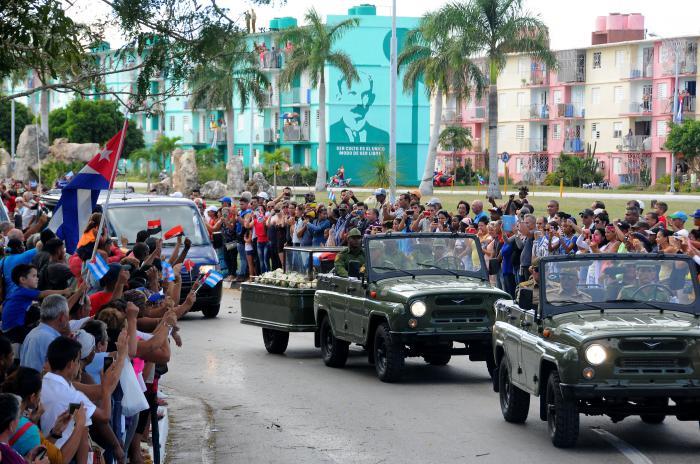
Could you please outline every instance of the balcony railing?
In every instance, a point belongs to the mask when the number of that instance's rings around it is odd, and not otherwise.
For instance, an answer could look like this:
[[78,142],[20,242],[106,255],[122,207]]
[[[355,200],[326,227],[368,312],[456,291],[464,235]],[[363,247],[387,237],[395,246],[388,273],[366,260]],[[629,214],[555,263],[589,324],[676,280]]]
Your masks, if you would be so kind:
[[625,135],[627,136],[617,137],[617,147],[619,152],[650,152],[652,148],[652,140],[650,135]]
[[266,51],[260,55],[260,66],[265,69],[277,69],[281,68],[282,60],[282,54],[278,51]]
[[263,96],[263,100],[262,107],[265,108],[274,107],[279,106],[279,99],[278,94],[274,93],[269,93],[271,94],[266,94]]
[[441,118],[441,122],[444,124],[454,124],[457,119],[457,111],[454,109],[447,109],[442,111]]
[[632,101],[626,100],[620,103],[620,114],[651,114],[652,110],[652,101],[650,98],[639,101],[634,100]]
[[163,132],[156,130],[150,130],[152,131],[145,130],[147,131],[143,131],[144,141],[145,145],[150,145],[154,144],[161,135],[163,135]]
[[541,138],[525,138],[520,140],[520,152],[540,152],[547,151],[547,141]]
[[472,146],[470,151],[472,152],[476,152],[478,153],[483,151],[482,146],[481,139],[479,138],[475,138],[473,139],[472,140]]
[[262,143],[276,143],[277,141],[276,132],[271,128],[262,128],[264,129],[259,129],[255,131],[255,142]]
[[487,106],[476,106],[474,107],[469,107],[465,108],[462,114],[465,121],[476,120],[482,120],[486,119],[487,115]]
[[585,151],[585,144],[584,140],[578,137],[573,138],[564,138],[563,151],[567,153],[581,153]]
[[585,117],[585,110],[581,104],[567,103],[562,103],[555,105],[556,112],[555,117],[560,118],[581,118]]
[[549,85],[549,73],[544,65],[532,64],[530,70],[520,73],[521,81],[523,85],[532,86]]
[[549,119],[549,106],[545,104],[530,104],[532,105],[522,106],[521,109],[521,119]]
[[693,96],[689,95],[684,97],[682,111],[685,112],[693,112],[693,114],[696,110],[696,96]]
[[643,67],[639,67],[635,65],[632,65],[629,76],[630,79],[651,79],[653,76],[652,67],[651,65]]
[[287,125],[283,127],[284,142],[288,142],[309,141],[309,126]]

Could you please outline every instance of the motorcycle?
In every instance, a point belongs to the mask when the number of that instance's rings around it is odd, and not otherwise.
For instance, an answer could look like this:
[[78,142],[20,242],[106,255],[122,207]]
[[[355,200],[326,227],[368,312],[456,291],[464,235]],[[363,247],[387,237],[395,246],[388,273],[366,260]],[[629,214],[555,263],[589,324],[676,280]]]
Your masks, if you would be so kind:
[[451,187],[454,183],[454,176],[447,175],[441,174],[443,173],[439,173],[434,176],[433,181],[433,187]]
[[338,176],[333,176],[327,184],[327,187],[335,188],[340,187],[349,187],[352,179],[350,178],[344,179],[336,177]]

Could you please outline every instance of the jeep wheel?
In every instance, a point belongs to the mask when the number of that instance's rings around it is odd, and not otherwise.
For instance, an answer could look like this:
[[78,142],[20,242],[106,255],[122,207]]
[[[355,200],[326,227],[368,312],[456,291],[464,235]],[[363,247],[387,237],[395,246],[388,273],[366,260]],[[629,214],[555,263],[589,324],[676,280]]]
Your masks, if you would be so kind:
[[285,332],[271,329],[263,328],[262,331],[264,343],[267,351],[272,354],[283,354],[287,349],[289,338],[289,332]]
[[[657,425],[663,423],[666,416],[662,414],[642,414],[641,419],[644,423],[649,424]],[[652,402],[651,405],[659,407],[664,407],[668,406],[668,399],[663,397],[662,399],[658,399]]]
[[572,447],[576,444],[579,432],[579,415],[576,404],[574,401],[564,399],[560,387],[560,379],[557,371],[552,371],[547,384],[547,418],[549,434],[554,446],[561,448],[565,448]]
[[337,339],[334,335],[328,317],[324,317],[321,324],[320,333],[320,338],[322,357],[325,364],[330,367],[343,367],[347,360],[349,348],[349,342]]
[[220,305],[216,305],[214,306],[210,306],[203,308],[202,309],[202,313],[204,317],[205,318],[209,319],[210,318],[215,318],[218,314],[220,310]]
[[374,353],[375,367],[378,378],[384,382],[394,382],[400,379],[404,367],[405,359],[405,348],[403,344],[396,341],[392,338],[388,324],[384,322],[377,327],[374,340]]
[[503,356],[498,372],[499,378],[499,387],[498,387],[501,410],[504,418],[507,422],[516,423],[524,423],[528,416],[530,400],[530,395],[526,392],[520,389],[511,383],[510,371],[508,365],[507,357]]
[[496,381],[496,370],[497,366],[495,361],[493,357],[493,355],[487,355],[486,360],[486,365],[489,375],[494,382],[494,386],[496,384],[495,379]]
[[436,353],[427,354],[423,356],[424,361],[429,364],[435,366],[444,366],[448,364],[451,359],[451,353],[446,353],[438,352]]

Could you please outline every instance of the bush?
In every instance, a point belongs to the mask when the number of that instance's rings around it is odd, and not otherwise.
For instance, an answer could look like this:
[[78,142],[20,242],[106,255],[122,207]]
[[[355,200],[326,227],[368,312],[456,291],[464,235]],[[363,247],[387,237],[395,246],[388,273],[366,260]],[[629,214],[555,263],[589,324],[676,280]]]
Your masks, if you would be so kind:
[[217,180],[226,183],[227,173],[225,164],[221,163],[217,163],[208,165],[198,166],[198,183],[201,185],[207,182],[213,180]]
[[639,187],[637,185],[633,184],[622,184],[617,187],[617,190],[638,190]]
[[82,169],[84,165],[84,163],[80,161],[74,161],[70,163],[66,163],[62,161],[48,161],[41,164],[41,171],[42,183],[47,186],[52,187],[59,178],[72,170],[75,174]]
[[[655,184],[651,188],[652,191],[659,192],[665,192],[669,190],[671,182],[670,178],[670,174],[668,174],[658,178]],[[675,187],[678,192],[680,186],[680,182],[676,179],[675,183]]]
[[[313,186],[316,180],[316,171],[306,167],[294,167],[286,171],[281,171],[277,173],[277,185],[300,186],[308,185]],[[261,171],[268,182],[272,182],[273,176],[273,172],[272,168],[255,169],[255,171]]]
[[560,181],[560,176],[555,172],[549,172],[545,177],[543,181],[543,185],[548,186],[552,186],[559,185]]

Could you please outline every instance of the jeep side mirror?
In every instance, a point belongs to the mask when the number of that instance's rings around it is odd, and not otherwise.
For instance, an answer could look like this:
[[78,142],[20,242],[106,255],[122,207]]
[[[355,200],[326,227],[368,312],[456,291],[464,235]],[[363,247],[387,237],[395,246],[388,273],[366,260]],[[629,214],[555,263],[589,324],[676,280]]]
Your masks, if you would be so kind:
[[518,300],[518,304],[521,309],[525,310],[529,310],[533,309],[533,290],[530,288],[522,288],[522,286],[519,290]]

